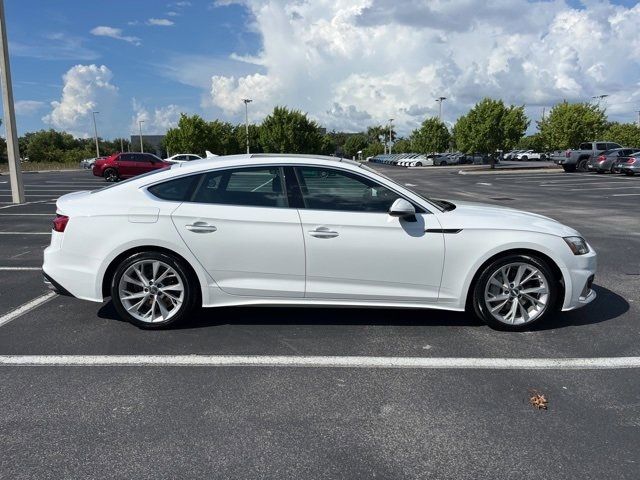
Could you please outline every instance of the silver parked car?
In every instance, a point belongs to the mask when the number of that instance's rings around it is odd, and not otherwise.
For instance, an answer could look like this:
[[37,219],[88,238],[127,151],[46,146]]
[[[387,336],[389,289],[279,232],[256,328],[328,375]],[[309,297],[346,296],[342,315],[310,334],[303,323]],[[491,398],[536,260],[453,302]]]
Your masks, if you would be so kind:
[[598,173],[603,173],[607,172],[614,173],[614,166],[619,159],[632,155],[635,153],[640,152],[640,149],[636,148],[616,148],[614,149],[606,150],[599,155],[590,159],[587,166],[589,171],[594,171]]
[[640,152],[637,152],[627,157],[622,157],[617,160],[613,167],[613,173],[624,173],[627,175],[635,175],[636,173],[640,173]]

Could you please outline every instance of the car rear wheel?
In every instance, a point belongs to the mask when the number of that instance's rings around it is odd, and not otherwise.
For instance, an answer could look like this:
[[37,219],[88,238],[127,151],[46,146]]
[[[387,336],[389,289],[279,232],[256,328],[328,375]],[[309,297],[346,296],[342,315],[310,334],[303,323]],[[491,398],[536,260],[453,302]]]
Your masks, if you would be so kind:
[[588,160],[586,159],[582,159],[584,160],[580,160],[577,165],[577,171],[582,172],[586,172],[588,168]]
[[576,168],[576,165],[563,165],[563,168],[566,173],[570,173],[575,172]]
[[529,160],[528,159],[528,156],[525,155],[521,157],[520,160],[525,161]]
[[111,168],[109,168],[105,170],[103,175],[106,181],[109,182],[114,182],[118,181],[119,177],[118,173],[115,169]]
[[537,257],[524,255],[510,255],[493,262],[482,271],[475,285],[473,293],[473,305],[476,315],[494,329],[517,331],[523,330],[553,314],[557,303],[559,292],[559,286],[546,262]]
[[115,271],[111,286],[111,296],[116,310],[122,318],[139,327],[149,329],[163,328],[182,322],[194,308],[197,300],[196,285],[187,269],[179,259],[171,255],[158,252],[141,252],[124,259]]

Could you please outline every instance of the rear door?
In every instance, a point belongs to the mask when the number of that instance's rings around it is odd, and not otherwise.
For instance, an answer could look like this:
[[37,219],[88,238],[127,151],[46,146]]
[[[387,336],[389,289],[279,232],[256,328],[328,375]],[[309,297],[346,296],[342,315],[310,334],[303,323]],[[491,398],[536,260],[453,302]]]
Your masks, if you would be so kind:
[[132,176],[137,175],[137,168],[138,164],[135,158],[136,154],[134,153],[121,153],[118,159],[118,171],[121,178],[127,178]]
[[283,169],[277,166],[238,168],[214,171],[204,174],[192,197],[177,208],[172,215],[172,219],[182,238],[195,256],[222,290],[230,294],[260,297],[303,297],[305,284],[305,263],[304,244],[298,211],[294,208],[289,208]]
[[347,171],[330,167],[296,166],[297,177],[301,190],[302,206],[299,210],[306,247],[306,297],[315,298],[396,301],[437,301],[444,259],[444,236],[436,216],[419,208],[413,221],[388,216],[389,208],[401,195],[366,177]]

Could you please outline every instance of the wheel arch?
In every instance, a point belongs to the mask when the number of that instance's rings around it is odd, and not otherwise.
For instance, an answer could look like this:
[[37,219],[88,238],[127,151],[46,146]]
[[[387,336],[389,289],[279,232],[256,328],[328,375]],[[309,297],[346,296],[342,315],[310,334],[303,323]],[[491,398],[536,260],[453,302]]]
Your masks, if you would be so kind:
[[559,288],[557,305],[554,308],[561,309],[564,303],[566,291],[565,278],[559,265],[552,257],[538,250],[527,248],[512,248],[495,253],[487,259],[477,268],[467,289],[466,295],[465,306],[467,310],[472,307],[473,293],[477,282],[483,270],[490,264],[500,258],[509,255],[525,255],[538,257],[547,263],[552,271],[553,275],[558,284]]
[[102,279],[101,290],[103,298],[110,297],[110,287],[113,277],[118,266],[124,259],[136,253],[149,252],[155,252],[167,254],[175,257],[183,263],[193,281],[195,281],[198,288],[196,290],[198,293],[197,305],[201,305],[203,301],[203,296],[205,292],[206,283],[203,282],[191,263],[182,255],[168,248],[155,245],[140,245],[128,249],[118,254],[109,264],[106,269]]

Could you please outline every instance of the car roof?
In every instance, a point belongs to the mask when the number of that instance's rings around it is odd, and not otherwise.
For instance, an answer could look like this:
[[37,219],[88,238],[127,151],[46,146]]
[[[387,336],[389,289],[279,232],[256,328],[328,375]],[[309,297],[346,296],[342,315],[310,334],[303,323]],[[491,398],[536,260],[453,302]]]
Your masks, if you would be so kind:
[[334,166],[339,163],[357,167],[361,164],[346,158],[308,154],[288,154],[266,153],[255,153],[253,154],[241,154],[237,155],[221,156],[192,161],[187,164],[182,164],[177,168],[193,171],[207,170],[211,169],[213,164],[217,168],[237,166],[264,165],[269,165],[275,162],[283,164],[289,164],[304,163],[331,166]]

